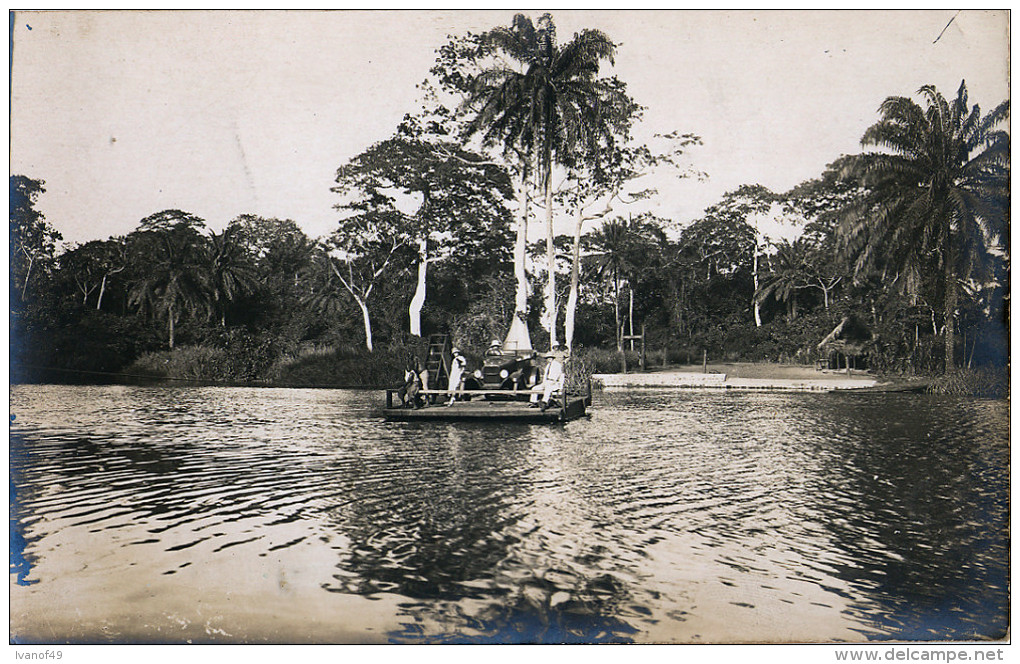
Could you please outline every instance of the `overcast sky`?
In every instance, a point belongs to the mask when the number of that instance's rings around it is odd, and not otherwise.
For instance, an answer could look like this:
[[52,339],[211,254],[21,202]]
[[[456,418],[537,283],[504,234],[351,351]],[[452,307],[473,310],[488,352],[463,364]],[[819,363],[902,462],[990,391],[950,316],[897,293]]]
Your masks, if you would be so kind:
[[[12,22],[11,173],[45,180],[47,190],[37,206],[68,241],[79,242],[131,232],[143,217],[171,207],[197,214],[217,231],[242,213],[293,219],[313,238],[331,231],[337,218],[330,189],[338,166],[370,145],[389,136],[404,113],[414,109],[419,84],[448,35],[511,24],[513,11],[403,11],[383,12],[19,12]],[[656,213],[686,223],[730,189],[757,182],[780,192],[816,175],[838,155],[860,151],[859,141],[885,96],[914,94],[924,84],[934,84],[949,98],[966,78],[971,100],[987,111],[1008,97],[1008,25],[1006,12],[935,10],[916,12],[764,12],[560,11],[553,13],[561,42],[585,27],[599,28],[619,45],[615,73],[628,83],[631,94],[646,107],[645,132],[676,131],[698,133],[705,143],[691,152],[692,166],[709,174],[707,182],[685,181],[661,190]]]

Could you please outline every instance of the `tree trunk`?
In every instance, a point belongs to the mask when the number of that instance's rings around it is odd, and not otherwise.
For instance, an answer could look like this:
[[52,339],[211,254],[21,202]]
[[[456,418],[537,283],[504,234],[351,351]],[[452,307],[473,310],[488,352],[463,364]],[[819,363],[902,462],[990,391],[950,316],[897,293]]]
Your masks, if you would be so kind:
[[507,349],[516,348],[524,349],[530,347],[530,336],[527,326],[528,307],[527,303],[528,289],[526,266],[527,231],[530,201],[528,190],[528,178],[526,174],[521,179],[518,195],[521,202],[521,215],[518,221],[514,251],[514,269],[516,285],[514,314],[504,345]]
[[122,272],[126,268],[122,267],[118,267],[120,268],[113,269],[108,272],[104,274],[101,284],[100,292],[97,303],[96,309],[100,311],[103,297],[108,276]]
[[572,350],[576,310],[578,298],[579,284],[580,239],[583,222],[583,211],[579,209],[577,213],[577,218],[574,235],[571,268],[570,290],[568,298],[565,316],[565,342],[568,352]]
[[100,293],[99,292],[96,308],[96,310],[100,310],[103,297],[105,291],[105,287],[107,279],[107,275],[104,274],[101,282]]
[[910,363],[909,367],[911,376],[915,375],[917,360],[917,348],[919,341],[919,325],[915,322],[915,333],[911,350]]
[[515,300],[515,315],[525,321],[527,316],[527,301],[528,289],[526,269],[526,258],[527,236],[530,199],[527,190],[527,182],[525,181],[522,188],[522,213],[518,223],[515,242],[514,257],[515,263],[514,267],[516,283]]
[[682,336],[686,330],[686,322],[684,317],[684,313],[686,305],[686,290],[685,283],[681,282],[679,286],[679,292],[677,310],[677,315],[678,335]]
[[759,286],[758,263],[757,241],[754,248],[753,265],[753,269],[752,273],[754,293],[752,296],[752,301],[754,317],[756,327],[761,327],[762,323],[760,313],[760,306],[757,294]]
[[28,270],[25,277],[21,291],[21,301],[23,302],[25,298],[27,287],[33,266],[34,262],[34,257],[30,255],[26,252],[26,256],[28,259]]
[[368,306],[364,299],[360,297],[355,297],[356,301],[362,313],[364,326],[366,347],[370,353],[373,352],[372,331]]
[[[628,314],[629,320],[629,336],[634,337],[634,319],[633,315],[634,301],[634,291],[632,283],[628,283],[629,301],[629,310]],[[634,341],[632,338],[630,341],[631,350],[634,351]]]
[[421,337],[421,313],[426,297],[426,277],[428,257],[427,253],[428,243],[428,238],[424,237],[419,240],[419,259],[416,290],[409,307],[410,327],[410,334],[416,336]]
[[622,326],[620,320],[619,304],[620,286],[620,281],[618,277],[614,275],[614,303],[615,325],[615,329],[617,345],[617,350],[622,353],[623,352],[622,331]]
[[546,225],[547,277],[545,305],[550,337],[550,350],[558,345],[556,325],[557,315],[555,285],[555,258],[553,216],[553,206],[551,168],[547,165],[544,180],[546,215]]
[[168,326],[169,348],[172,351],[174,347],[174,312],[172,304],[168,309]]
[[79,288],[83,293],[83,307],[87,306],[88,297],[99,285],[94,285],[89,288],[82,284],[79,284]]
[[947,257],[946,261],[945,274],[946,301],[945,306],[945,372],[948,373],[955,369],[954,347],[955,343],[954,332],[954,318],[957,302],[957,286],[951,258]]

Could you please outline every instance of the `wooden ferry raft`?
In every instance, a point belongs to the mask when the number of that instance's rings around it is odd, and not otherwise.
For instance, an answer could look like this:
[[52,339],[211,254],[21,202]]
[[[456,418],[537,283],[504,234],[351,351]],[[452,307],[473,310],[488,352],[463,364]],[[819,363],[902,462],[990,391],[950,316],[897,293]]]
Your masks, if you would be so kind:
[[[538,407],[532,407],[528,399],[533,394],[541,394],[541,390],[464,390],[453,392],[446,390],[422,390],[418,393],[442,402],[420,408],[400,407],[396,389],[386,389],[386,406],[382,412],[386,419],[394,421],[413,421],[487,420],[550,423],[570,421],[584,416],[591,403],[591,394],[579,395],[553,396],[552,405],[544,411]],[[446,400],[451,394],[456,394],[458,399],[451,405],[447,405]],[[497,395],[500,399],[486,399]]]

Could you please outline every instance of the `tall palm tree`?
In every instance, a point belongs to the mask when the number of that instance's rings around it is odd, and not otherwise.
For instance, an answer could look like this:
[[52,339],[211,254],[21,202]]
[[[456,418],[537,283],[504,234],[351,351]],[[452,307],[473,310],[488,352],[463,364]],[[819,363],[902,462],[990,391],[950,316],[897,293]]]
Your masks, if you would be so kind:
[[[601,31],[588,29],[576,34],[573,40],[563,45],[557,44],[556,29],[551,15],[545,13],[535,25],[528,16],[517,14],[510,28],[496,28],[482,36],[482,43],[514,62],[515,67],[500,59],[476,77],[467,102],[477,112],[467,126],[468,134],[480,133],[486,146],[499,145],[518,162],[522,184],[522,215],[519,222],[516,257],[518,285],[516,318],[523,320],[525,315],[527,286],[523,268],[529,210],[527,188],[531,177],[535,177],[543,193],[546,217],[548,276],[546,291],[547,312],[555,312],[555,255],[553,225],[553,168],[556,163],[568,164],[585,148],[612,141],[615,129],[610,109],[630,102],[615,79],[597,79],[601,60],[612,62],[616,46]],[[555,317],[551,316],[550,332],[552,343],[556,343]]]
[[800,238],[792,243],[785,241],[778,244],[775,255],[770,257],[768,261],[769,272],[764,277],[754,295],[756,303],[764,303],[769,296],[773,296],[777,301],[787,303],[790,317],[795,318],[797,314],[797,291],[808,287],[808,267],[809,247],[805,240]]
[[168,327],[168,347],[173,350],[175,342],[175,325],[181,318],[207,311],[211,301],[211,290],[205,265],[207,261],[205,239],[198,230],[204,226],[203,221],[192,215],[175,210],[169,210],[151,216],[142,221],[139,230],[132,234],[132,247],[137,264],[146,266],[145,271],[130,289],[128,299],[129,305],[137,307],[139,312],[156,317],[165,317]]
[[630,256],[633,246],[630,227],[627,222],[617,218],[606,222],[588,236],[592,251],[589,257],[589,262],[597,277],[609,281],[613,290],[617,349],[623,351],[623,327],[620,314],[620,295],[623,285],[628,282],[627,276],[635,269]]
[[219,316],[221,326],[226,328],[226,316],[229,305],[239,297],[254,292],[257,286],[257,281],[254,266],[254,259],[246,250],[240,228],[231,224],[220,234],[212,233],[209,237],[209,250],[207,254],[209,284],[214,307]]
[[925,108],[907,97],[889,97],[880,106],[881,119],[864,133],[861,144],[881,149],[848,159],[848,174],[858,176],[868,191],[860,202],[847,209],[839,228],[843,248],[855,261],[856,273],[879,269],[912,291],[929,274],[939,274],[944,298],[945,364],[947,372],[954,367],[954,318],[961,279],[986,278],[991,245],[999,244],[1007,251],[1010,135],[995,128],[1009,117],[1009,101],[1003,102],[983,118],[977,104],[969,108],[965,82],[961,82],[955,99],[948,101],[931,85],[919,89]]

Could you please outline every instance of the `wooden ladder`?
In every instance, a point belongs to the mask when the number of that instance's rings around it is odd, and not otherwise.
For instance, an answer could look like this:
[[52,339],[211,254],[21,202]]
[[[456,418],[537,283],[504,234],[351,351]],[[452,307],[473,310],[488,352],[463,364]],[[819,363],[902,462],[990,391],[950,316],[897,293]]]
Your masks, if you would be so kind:
[[449,336],[444,334],[430,335],[426,360],[426,368],[429,373],[429,380],[431,385],[423,387],[433,389],[448,385],[449,376],[452,360]]

